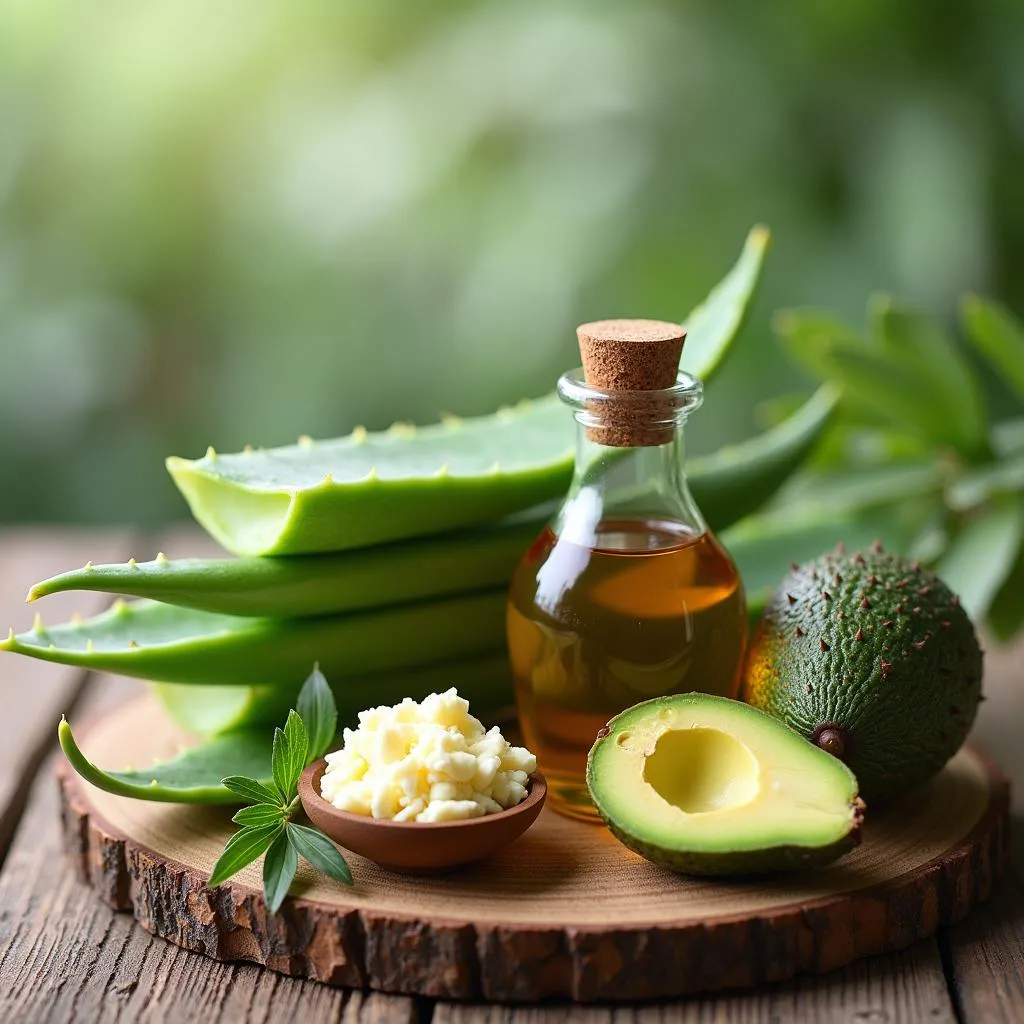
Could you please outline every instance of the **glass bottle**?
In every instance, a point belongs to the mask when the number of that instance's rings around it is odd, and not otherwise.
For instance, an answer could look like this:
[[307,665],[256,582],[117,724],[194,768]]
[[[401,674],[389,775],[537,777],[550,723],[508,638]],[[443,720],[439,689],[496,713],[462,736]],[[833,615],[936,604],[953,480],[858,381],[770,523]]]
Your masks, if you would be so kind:
[[668,389],[612,392],[588,383],[580,369],[561,376],[557,391],[578,422],[575,476],[562,506],[521,560],[512,580],[507,613],[507,636],[519,718],[526,745],[536,753],[549,784],[549,798],[554,809],[577,817],[596,818],[585,784],[586,757],[599,729],[614,715],[638,702],[663,695],[693,690],[736,697],[747,631],[746,598],[734,563],[709,530],[691,496],[686,482],[683,431],[686,418],[703,403],[702,382],[682,372]]

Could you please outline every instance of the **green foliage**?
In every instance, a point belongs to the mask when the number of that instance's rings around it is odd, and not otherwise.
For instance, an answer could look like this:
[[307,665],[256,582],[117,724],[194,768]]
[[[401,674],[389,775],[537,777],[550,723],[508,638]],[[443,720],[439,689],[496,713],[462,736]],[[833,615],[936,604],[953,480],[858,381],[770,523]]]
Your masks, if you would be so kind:
[[999,303],[969,294],[961,301],[961,317],[965,333],[968,339],[1016,393],[1019,398],[1024,402],[1024,325]]
[[[913,531],[894,547],[934,564],[938,573],[958,594],[975,621],[987,623],[998,639],[1010,639],[1024,624],[1024,610],[1017,585],[1024,552],[1024,428],[1020,419],[992,421],[976,371],[947,334],[920,313],[881,298],[870,303],[868,333],[864,335],[815,311],[780,313],[775,322],[787,350],[810,373],[841,388],[843,414],[814,463],[783,490],[774,503],[773,515],[784,516],[799,508],[857,516],[866,510]],[[963,301],[963,319],[969,338],[1014,387],[1024,362],[1024,331],[997,305],[971,295]]]
[[232,792],[250,792],[261,801],[237,811],[232,821],[243,826],[229,840],[216,864],[210,880],[210,886],[222,883],[264,853],[263,886],[266,903],[272,913],[279,909],[296,874],[300,855],[316,869],[345,884],[353,885],[350,869],[333,844],[317,830],[296,824],[291,820],[299,802],[296,793],[299,778],[307,765],[321,756],[308,742],[311,735],[320,743],[324,736],[332,737],[337,715],[330,689],[316,666],[299,693],[299,706],[307,710],[308,718],[294,709],[289,711],[284,728],[274,730],[272,769],[276,793],[270,801],[262,802],[263,785],[257,779],[231,779]]

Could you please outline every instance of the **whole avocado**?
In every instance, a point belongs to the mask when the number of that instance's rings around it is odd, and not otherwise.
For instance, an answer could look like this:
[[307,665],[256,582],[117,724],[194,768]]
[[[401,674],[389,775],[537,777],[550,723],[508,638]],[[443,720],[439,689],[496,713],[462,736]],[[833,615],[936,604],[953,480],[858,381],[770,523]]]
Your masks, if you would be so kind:
[[898,797],[928,780],[956,753],[969,732],[980,700],[983,656],[972,623],[954,595],[938,577],[903,558],[885,553],[878,543],[869,553],[848,555],[841,549],[792,570],[773,593],[751,645],[746,665],[743,693],[745,701],[775,716],[848,765],[859,780],[861,796],[870,804]]

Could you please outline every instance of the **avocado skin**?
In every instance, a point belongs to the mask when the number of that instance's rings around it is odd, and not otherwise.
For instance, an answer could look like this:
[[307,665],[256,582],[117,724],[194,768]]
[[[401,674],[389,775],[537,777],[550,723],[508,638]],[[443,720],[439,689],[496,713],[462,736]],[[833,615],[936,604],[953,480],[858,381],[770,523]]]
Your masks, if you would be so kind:
[[781,872],[815,868],[827,865],[860,844],[860,828],[865,804],[858,798],[854,803],[857,813],[855,825],[848,833],[832,844],[819,847],[779,846],[747,851],[717,852],[711,856],[707,852],[671,851],[645,841],[605,815],[598,804],[598,810],[607,827],[618,840],[644,858],[677,872],[690,875],[710,877],[737,876],[757,876]]
[[878,549],[849,556],[836,551],[792,570],[772,594],[750,647],[741,697],[749,703],[773,715],[813,742],[827,729],[831,739],[841,736],[841,754],[832,749],[856,774],[862,796],[872,805],[894,799],[920,786],[940,770],[961,746],[973,723],[981,696],[983,656],[973,625],[954,594],[937,576],[902,558]]

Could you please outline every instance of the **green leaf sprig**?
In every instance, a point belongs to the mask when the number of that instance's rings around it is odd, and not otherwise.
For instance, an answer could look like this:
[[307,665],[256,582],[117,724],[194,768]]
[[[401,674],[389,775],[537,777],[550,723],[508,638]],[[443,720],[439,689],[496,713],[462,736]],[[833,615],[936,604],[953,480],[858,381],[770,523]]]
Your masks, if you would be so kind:
[[272,785],[239,775],[222,779],[223,786],[248,804],[235,814],[232,820],[241,827],[228,841],[214,868],[208,885],[218,886],[264,854],[263,886],[266,903],[272,913],[279,909],[296,874],[300,856],[321,873],[347,885],[353,885],[351,872],[343,857],[327,837],[315,829],[295,823],[292,819],[299,807],[297,784],[304,768],[326,752],[335,735],[338,715],[333,695],[322,673],[316,666],[299,693],[296,709],[290,710],[284,728],[275,729],[272,752]]

